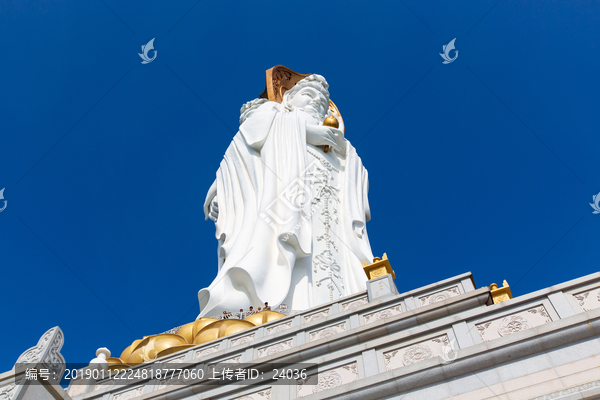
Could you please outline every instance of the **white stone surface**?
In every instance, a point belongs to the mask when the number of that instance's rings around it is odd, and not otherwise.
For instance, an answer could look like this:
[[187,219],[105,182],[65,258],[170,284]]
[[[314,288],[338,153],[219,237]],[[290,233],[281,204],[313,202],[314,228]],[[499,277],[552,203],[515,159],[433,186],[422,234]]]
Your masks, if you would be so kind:
[[108,369],[108,365],[107,358],[109,358],[111,354],[110,350],[104,347],[102,348],[97,349],[96,354],[96,358],[92,359],[89,364],[90,366],[94,365],[98,366],[101,370],[107,371]]
[[587,311],[594,309],[600,308],[600,288],[595,289],[584,292],[575,294],[574,296],[582,310]]
[[252,393],[244,395],[239,397],[236,397],[232,400],[271,400],[272,388],[262,390]]
[[347,322],[345,321],[338,324],[332,325],[309,333],[309,342],[329,337],[341,332],[345,331],[347,328]]
[[466,322],[463,321],[453,325],[453,329],[455,334],[456,339],[460,348],[465,348],[471,346],[475,344],[471,335],[470,330]]
[[385,364],[387,371],[433,358],[442,354],[444,346],[449,346],[450,344],[448,337],[445,333],[444,335],[408,346],[388,351],[383,354],[384,356]]
[[258,349],[258,357],[260,358],[266,356],[270,356],[293,347],[293,339],[289,339],[284,341],[280,342]]
[[324,371],[319,371],[318,376],[314,375],[310,376],[303,380],[299,380],[297,384],[297,396],[298,398],[317,393],[349,383],[356,381],[359,377],[357,363],[356,362]]
[[560,318],[565,318],[575,314],[576,312],[571,305],[563,292],[557,292],[549,295],[548,297],[552,305],[556,311]]
[[[371,261],[373,257],[366,232],[366,223],[370,219],[367,172],[353,147],[344,137],[343,121],[339,118],[340,130],[321,125],[329,109],[328,85],[323,77],[311,74],[285,93],[282,104],[258,99],[242,107],[241,125],[222,161],[214,184],[209,189],[204,206],[206,217],[215,220],[219,261],[217,277],[209,287],[201,290],[198,295],[202,316],[211,316],[250,305],[260,306],[267,300],[273,307],[283,303],[293,310],[305,310],[364,290],[366,280],[361,261]],[[324,152],[323,145],[331,146],[332,151]]]
[[368,299],[367,296],[365,296],[347,303],[343,303],[342,305],[342,309],[343,311],[347,311],[347,310],[359,307],[368,303]]
[[545,324],[552,321],[548,313],[543,305],[532,308],[483,323],[477,325],[477,329],[482,340],[485,342],[502,337]]
[[438,302],[446,300],[446,299],[460,295],[460,291],[457,285],[450,287],[443,290],[439,291],[423,296],[419,297],[419,302],[420,306],[424,306]]
[[368,295],[369,301],[374,301],[383,299],[390,296],[398,294],[397,289],[391,275],[390,274],[377,278],[368,281],[367,284]]
[[314,313],[304,316],[304,323],[308,323],[313,321],[327,317],[330,313],[330,309],[327,309]]
[[179,364],[184,362],[186,357],[185,353],[184,355],[174,358],[168,360],[163,363],[165,364]]
[[130,400],[135,398],[136,397],[141,396],[144,390],[144,386],[140,386],[133,389],[128,390],[114,395],[113,400]]
[[[580,293],[593,291],[600,273],[587,279],[579,279],[515,298],[508,302],[488,305],[489,288],[464,293],[451,299],[410,310],[402,308],[409,297],[420,298],[456,285],[465,280],[464,276],[410,291],[388,299],[344,309],[344,305],[364,297],[363,293],[301,313],[290,319],[272,322],[235,335],[233,340],[255,334],[254,340],[235,345],[227,338],[174,354],[172,360],[185,354],[192,365],[210,369],[220,363],[236,362],[261,364],[261,358],[276,363],[283,361],[288,365],[300,363],[318,363],[320,372],[335,371],[340,379],[332,373],[323,376],[323,381],[307,382],[298,386],[275,385],[271,387],[271,398],[282,400],[297,398],[300,393],[303,400],[330,399],[361,400],[374,398],[439,400],[446,399],[511,399],[592,398],[600,393],[597,384],[600,367],[600,309],[579,312],[567,317],[564,312],[553,308],[558,293]],[[213,388],[202,385],[188,387],[148,381],[143,392],[144,399],[164,399],[182,400],[206,398],[224,400],[249,397],[257,400],[256,393],[267,390],[272,382],[264,382],[265,386],[253,388],[236,385],[226,385]],[[527,318],[541,318],[538,322],[528,320],[529,329],[516,329],[508,335],[483,335],[488,341],[482,342],[477,326],[492,322],[500,327],[503,319],[523,315]],[[96,393],[91,391],[92,381],[86,393],[74,400],[114,400],[113,396],[132,389],[104,384]],[[356,324],[351,321],[365,322],[364,317],[400,305],[402,312],[363,324]],[[449,345],[455,349],[456,361],[439,357]],[[169,360],[159,360],[136,368],[166,367]],[[280,332],[267,333],[267,329],[291,322],[290,326]],[[214,352],[197,359],[191,356],[212,347]],[[339,368],[356,363],[356,373]],[[4,384],[6,375],[0,374],[0,389]],[[311,316],[327,310],[318,318]],[[542,312],[542,304],[550,321]],[[468,341],[471,335],[478,339]]]
[[375,312],[363,315],[363,320],[365,324],[371,323],[397,315],[402,313],[402,304],[397,304],[392,306],[391,306]]
[[273,326],[271,326],[266,329],[266,334],[269,335],[276,333],[281,332],[292,327],[292,321],[289,321],[284,323]]
[[199,358],[205,356],[207,356],[211,354],[219,351],[220,345],[217,345],[209,347],[199,350],[198,349],[195,353],[195,358]]
[[248,343],[254,340],[256,335],[255,333],[248,335],[240,337],[241,338],[232,339],[231,342],[231,347],[236,346]]
[[15,365],[23,363],[34,364],[40,362],[44,368],[47,368],[53,376],[62,376],[62,375],[66,368],[65,361],[60,352],[64,343],[64,335],[61,329],[57,326],[45,332],[40,338],[36,346],[30,348],[20,355]]

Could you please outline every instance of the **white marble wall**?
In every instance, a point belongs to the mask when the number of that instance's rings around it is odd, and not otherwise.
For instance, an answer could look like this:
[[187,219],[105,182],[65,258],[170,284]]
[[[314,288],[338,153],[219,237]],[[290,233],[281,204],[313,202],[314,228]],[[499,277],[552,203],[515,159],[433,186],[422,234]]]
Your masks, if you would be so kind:
[[[312,400],[325,396],[346,399],[361,388],[373,386],[374,394],[388,380],[443,366],[450,370],[463,361],[481,355],[485,357],[493,346],[507,346],[537,335],[558,335],[577,319],[594,312],[600,317],[595,301],[600,291],[600,274],[565,283],[501,303],[485,305],[489,295],[487,289],[473,290],[470,275],[466,274],[397,296],[369,303],[363,293],[255,328],[185,351],[186,362],[200,363],[211,367],[220,362],[276,362],[280,359],[319,363],[319,376],[311,375],[291,388],[276,386],[253,389],[241,387],[212,389],[202,396],[218,399],[295,399]],[[587,340],[547,351],[540,348],[537,354],[521,357],[518,352],[493,367],[475,368],[470,376],[462,376],[388,397],[408,399],[477,399],[496,396],[502,399],[524,399],[562,390],[592,390],[600,375],[600,341]],[[175,389],[162,383],[146,387],[145,395],[156,392],[161,395]],[[119,388],[109,400],[125,400],[125,394],[139,388]],[[157,362],[179,361],[183,354],[174,354]],[[88,387],[87,393],[77,396],[76,400],[88,399],[94,395]],[[456,361],[451,357],[442,358],[450,350],[459,357]],[[96,397],[108,394],[104,386]],[[357,399],[378,398],[358,395]],[[599,373],[594,380],[593,372]]]

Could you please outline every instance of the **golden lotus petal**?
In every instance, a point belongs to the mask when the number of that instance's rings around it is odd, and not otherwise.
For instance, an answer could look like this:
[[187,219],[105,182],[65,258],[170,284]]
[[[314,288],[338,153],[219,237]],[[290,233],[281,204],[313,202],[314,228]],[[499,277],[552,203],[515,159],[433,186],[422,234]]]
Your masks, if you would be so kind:
[[157,358],[160,352],[169,348],[176,346],[187,344],[185,338],[176,334],[160,334],[147,337],[138,344],[127,360],[127,364],[138,364],[144,362],[153,360]]
[[132,367],[131,366],[127,364],[109,364],[109,366],[108,371],[111,373],[117,372],[117,371],[125,369]]
[[137,340],[136,340],[122,352],[120,357],[119,358],[126,361],[131,354],[137,346],[143,339],[139,339]]
[[265,310],[260,312],[256,313],[245,318],[244,321],[249,321],[255,325],[259,325],[275,320],[285,317],[287,315],[269,310]]
[[194,344],[202,344],[231,334],[251,328],[255,326],[252,322],[243,320],[233,319],[229,319],[225,320],[219,320],[204,327],[194,338]]
[[188,344],[192,344],[193,342],[194,337],[193,333],[193,329],[195,321],[194,321],[180,327],[178,331],[177,330],[177,334],[185,338],[185,339]]
[[[200,318],[193,322],[193,336],[194,340],[195,338],[200,331],[206,326],[214,322],[220,321],[219,319],[209,318]],[[194,342],[192,340],[190,343]]]
[[171,347],[161,351],[158,353],[157,358],[160,358],[164,356],[188,349],[195,346],[194,344],[183,344],[185,345],[180,345]]

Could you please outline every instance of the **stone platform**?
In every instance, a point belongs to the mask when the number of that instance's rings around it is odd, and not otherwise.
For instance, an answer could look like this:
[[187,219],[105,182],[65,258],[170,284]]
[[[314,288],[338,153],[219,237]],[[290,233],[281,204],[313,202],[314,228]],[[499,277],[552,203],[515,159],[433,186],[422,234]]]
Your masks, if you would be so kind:
[[[149,380],[128,386],[85,380],[73,381],[61,398],[77,400],[113,400],[238,399],[242,400],[293,399],[461,399],[600,399],[600,272],[493,305],[489,287],[476,289],[471,274],[467,273],[422,288],[369,301],[367,291],[210,342],[137,366],[132,369],[166,368],[170,365],[187,365],[205,369],[218,362],[251,364],[280,363],[291,366],[301,363],[318,363],[318,379],[300,379],[288,385],[274,385],[272,380],[250,387],[239,385],[177,385],[171,380]],[[3,383],[9,377],[8,373],[0,375],[0,394]]]

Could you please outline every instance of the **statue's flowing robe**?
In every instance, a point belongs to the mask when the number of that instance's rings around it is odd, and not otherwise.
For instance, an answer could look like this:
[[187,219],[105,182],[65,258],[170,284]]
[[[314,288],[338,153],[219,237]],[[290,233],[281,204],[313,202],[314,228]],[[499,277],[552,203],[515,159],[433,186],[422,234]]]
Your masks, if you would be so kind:
[[[219,215],[216,224],[216,237],[218,241],[219,272],[212,285],[199,291],[200,316],[218,316],[224,311],[235,312],[241,308],[247,310],[250,305],[257,307],[267,302],[273,307],[284,303],[292,310],[303,310],[324,302],[313,296],[314,282],[313,223],[318,216],[311,198],[311,157],[307,150],[323,151],[306,143],[306,119],[301,116],[302,110],[284,111],[279,103],[267,102],[254,111],[242,124],[226,152],[206,201],[210,202],[216,189]],[[368,199],[368,174],[352,145],[345,140],[344,156],[337,154],[340,178],[336,231],[330,233],[337,243],[337,250],[333,254],[344,283],[342,297],[365,289],[366,276],[362,268],[362,261],[370,262],[373,258],[366,230],[366,223],[370,218]]]

